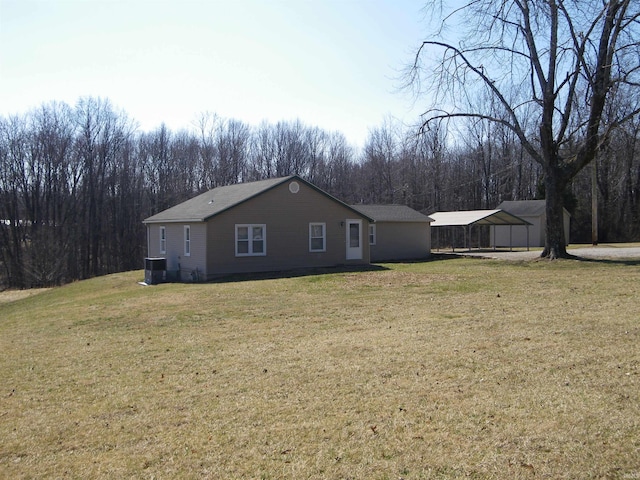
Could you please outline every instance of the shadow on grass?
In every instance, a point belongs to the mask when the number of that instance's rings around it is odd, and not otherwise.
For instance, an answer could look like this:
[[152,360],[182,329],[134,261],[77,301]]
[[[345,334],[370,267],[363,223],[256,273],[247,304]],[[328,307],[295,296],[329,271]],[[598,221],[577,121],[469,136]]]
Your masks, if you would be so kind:
[[433,253],[428,257],[413,259],[392,260],[366,265],[340,265],[332,267],[324,267],[304,268],[282,271],[231,274],[212,279],[203,283],[227,283],[260,280],[273,279],[293,278],[341,273],[387,271],[391,269],[383,265],[419,264],[424,263],[437,262],[459,258],[460,256],[443,253]]
[[340,273],[383,271],[389,270],[388,268],[380,265],[371,264],[369,265],[341,265],[333,267],[324,267],[304,268],[282,271],[278,271],[251,273],[240,273],[227,275],[212,279],[204,283],[229,283],[249,281],[278,279],[293,278],[324,275]]
[[601,257],[603,258],[586,257],[570,254],[566,259],[574,260],[582,262],[594,263],[608,265],[640,266],[640,258],[621,258]]
[[451,260],[458,258],[463,255],[459,255],[448,253],[432,252],[430,256],[421,258],[413,259],[406,259],[390,260],[379,263],[394,265],[392,264],[413,264],[430,263],[438,261]]
[[[461,249],[454,251],[447,251],[440,254],[440,259],[453,258],[464,258],[487,259],[511,262],[554,262],[558,260],[570,260],[588,263],[630,266],[640,266],[640,256],[634,251],[625,254],[619,250],[608,256],[605,252],[600,253],[603,256],[580,255],[580,249],[575,249],[568,251],[566,255],[556,259],[551,259],[541,256],[542,250],[528,250],[480,249],[467,250]],[[438,254],[433,254],[434,258]],[[517,254],[523,254],[521,257]]]
[[[383,265],[419,264],[437,262],[462,258],[487,259],[496,259],[477,255],[465,255],[464,250],[459,253],[455,252],[443,253],[432,253],[429,257],[423,258],[403,260],[392,260],[386,261],[381,264],[357,265],[342,265],[331,267],[302,268],[283,271],[277,271],[250,273],[243,273],[231,274],[212,279],[205,282],[195,282],[199,283],[230,283],[251,281],[320,276],[332,274],[364,272],[387,271],[391,269]],[[613,265],[640,266],[640,258],[592,258],[569,254],[565,259],[578,261]],[[541,257],[537,256],[533,258],[519,259],[509,259],[504,261],[519,262],[552,261]]]
[[341,265],[330,267],[319,267],[294,269],[283,271],[278,271],[230,274],[211,279],[205,282],[194,282],[197,283],[228,283],[275,279],[306,277],[342,273],[386,271],[391,270],[382,264],[416,264],[455,259],[457,256],[440,253],[433,253],[428,257],[415,259],[401,260],[393,260],[365,265]]

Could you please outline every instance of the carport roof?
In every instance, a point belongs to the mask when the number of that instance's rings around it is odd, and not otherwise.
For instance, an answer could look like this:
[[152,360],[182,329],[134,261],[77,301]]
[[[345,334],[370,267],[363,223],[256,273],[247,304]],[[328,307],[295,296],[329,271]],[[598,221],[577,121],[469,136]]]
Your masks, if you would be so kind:
[[429,215],[433,220],[431,227],[456,226],[485,225],[531,225],[531,223],[521,218],[499,209],[493,210],[478,210],[460,211],[436,212]]

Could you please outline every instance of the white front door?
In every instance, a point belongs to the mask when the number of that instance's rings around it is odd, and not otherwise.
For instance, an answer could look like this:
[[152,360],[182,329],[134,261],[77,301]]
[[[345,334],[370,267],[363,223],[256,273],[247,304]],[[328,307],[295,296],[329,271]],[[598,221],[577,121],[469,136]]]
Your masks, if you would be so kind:
[[354,220],[346,219],[346,260],[357,260],[362,259],[362,220]]

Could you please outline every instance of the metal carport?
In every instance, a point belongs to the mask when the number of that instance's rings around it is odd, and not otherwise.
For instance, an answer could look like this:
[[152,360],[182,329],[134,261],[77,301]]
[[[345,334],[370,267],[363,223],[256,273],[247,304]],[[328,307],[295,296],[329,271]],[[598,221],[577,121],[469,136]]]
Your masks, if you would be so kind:
[[[487,226],[494,227],[498,225],[510,226],[510,250],[512,250],[512,244],[511,233],[513,226],[525,226],[527,229],[527,250],[529,250],[529,227],[531,223],[521,218],[500,209],[493,210],[480,210],[437,212],[428,215],[433,219],[430,227],[463,227],[465,238],[464,242],[466,247],[468,239],[468,247],[471,251],[471,226]],[[455,244],[452,240],[452,248],[455,249]],[[435,230],[437,235],[439,230]],[[495,243],[493,247],[495,250]]]

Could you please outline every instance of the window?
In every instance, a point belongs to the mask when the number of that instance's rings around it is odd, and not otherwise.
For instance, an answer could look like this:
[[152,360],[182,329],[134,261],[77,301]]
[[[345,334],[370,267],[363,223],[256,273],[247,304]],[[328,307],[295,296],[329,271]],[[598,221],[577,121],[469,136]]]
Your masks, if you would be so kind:
[[326,251],[326,230],[325,223],[309,223],[309,250],[312,252],[322,252]]
[[246,224],[244,225],[236,225],[236,256],[266,256],[266,225],[260,225]]
[[376,226],[370,224],[369,227],[369,244],[371,245],[375,245],[376,243]]
[[161,225],[160,230],[160,253],[165,255],[166,251],[166,227]]
[[349,224],[349,238],[348,242],[350,248],[360,248],[360,240],[361,242],[360,230],[361,224],[356,221],[350,221]]
[[186,256],[190,256],[190,240],[191,242],[190,233],[190,226],[186,225],[185,227],[184,225],[184,255]]

